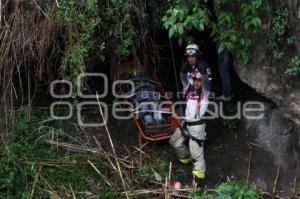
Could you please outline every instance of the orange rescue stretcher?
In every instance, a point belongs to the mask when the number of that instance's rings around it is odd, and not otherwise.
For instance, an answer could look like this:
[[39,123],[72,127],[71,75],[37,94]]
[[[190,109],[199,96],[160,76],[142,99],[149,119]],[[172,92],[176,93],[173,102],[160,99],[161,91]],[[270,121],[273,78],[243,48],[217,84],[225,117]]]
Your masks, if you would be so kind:
[[[163,103],[162,107],[158,110],[154,110],[146,111],[152,113],[158,112],[162,115],[164,119],[164,123],[160,124],[148,125],[147,126],[143,118],[144,113],[139,111],[139,107],[135,107],[131,112],[133,115],[134,120],[139,132],[143,139],[153,142],[166,140],[170,139],[171,136],[177,127],[180,127],[180,120],[177,116],[172,113],[172,102],[165,95],[165,91],[160,83],[147,78],[134,78],[130,80],[134,83],[136,89],[137,88],[147,85],[154,87],[159,94],[159,99],[154,102]],[[130,102],[133,102],[134,94],[126,100]]]

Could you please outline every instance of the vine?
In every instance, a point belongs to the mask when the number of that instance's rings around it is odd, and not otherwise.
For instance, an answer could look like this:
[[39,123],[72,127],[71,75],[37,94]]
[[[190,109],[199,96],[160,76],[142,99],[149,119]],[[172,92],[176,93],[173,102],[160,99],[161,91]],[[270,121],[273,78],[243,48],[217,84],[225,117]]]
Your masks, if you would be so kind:
[[63,57],[61,66],[60,68],[63,78],[74,82],[80,73],[85,72],[86,68],[86,60],[90,54],[92,49],[93,51],[95,49],[100,50],[96,53],[100,55],[105,48],[105,44],[104,42],[99,45],[93,38],[93,35],[96,27],[101,23],[101,19],[98,10],[97,0],[90,0],[82,1],[78,2],[74,0],[65,0],[67,1],[62,1],[60,7],[54,12],[52,16],[53,20],[58,20],[63,27],[64,27],[66,48],[65,53]]
[[[133,39],[135,34],[130,16],[131,8],[131,1],[115,0],[108,0],[100,3],[98,0],[64,0],[56,10],[51,13],[51,19],[59,22],[63,28],[62,28],[65,33],[64,38],[65,48],[60,68],[63,79],[69,80],[75,83],[77,80],[78,75],[86,71],[90,60],[95,60],[102,63],[109,57],[115,56],[117,60],[128,56],[133,43]],[[109,53],[107,47],[109,45],[113,45],[114,51]]]

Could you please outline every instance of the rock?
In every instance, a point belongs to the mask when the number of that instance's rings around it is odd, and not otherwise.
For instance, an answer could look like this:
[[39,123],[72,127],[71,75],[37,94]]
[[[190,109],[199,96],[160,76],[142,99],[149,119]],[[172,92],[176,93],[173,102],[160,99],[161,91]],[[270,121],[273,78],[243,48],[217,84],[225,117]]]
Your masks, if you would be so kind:
[[[265,108],[265,116],[263,119],[255,120],[244,118],[245,129],[239,129],[240,133],[245,132],[253,136],[256,143],[264,148],[264,150],[272,155],[273,161],[268,165],[263,165],[259,172],[262,176],[255,176],[257,185],[263,189],[272,188],[272,183],[266,174],[268,169],[277,170],[280,166],[280,175],[278,184],[284,191],[290,191],[291,185],[295,177],[300,178],[300,80],[299,76],[294,79],[288,78],[285,74],[289,61],[296,56],[300,57],[300,0],[266,0],[263,12],[260,13],[262,21],[262,30],[252,35],[252,39],[253,47],[250,53],[252,57],[248,63],[244,64],[236,60],[234,63],[234,69],[241,80],[252,88],[258,93],[274,102],[277,105],[274,107],[264,102]],[[271,24],[272,17],[277,10],[282,8],[287,8],[289,16],[289,26],[285,38],[291,37],[295,38],[295,42],[291,45],[285,44],[281,47],[284,52],[283,60],[277,61],[272,58],[272,49],[268,49],[268,45],[270,33],[272,33]],[[237,4],[232,3],[225,5],[217,5],[215,2],[215,11],[217,15],[222,11],[230,11],[234,13],[238,16],[242,16],[241,9],[238,8]],[[275,180],[273,175],[271,180]]]
[[267,184],[263,179],[259,178],[256,180],[256,182],[257,186],[262,189],[265,190],[267,190]]
[[[248,64],[243,64],[237,61],[234,64],[235,70],[242,81],[252,87],[260,94],[270,99],[277,104],[279,108],[285,112],[285,116],[294,121],[298,125],[300,126],[300,85],[297,81],[290,85],[290,81],[284,73],[290,59],[295,56],[300,54],[300,21],[298,17],[298,13],[300,8],[300,2],[296,1],[289,1],[285,0],[278,4],[272,1],[268,1],[268,7],[273,8],[269,10],[269,12],[265,13],[263,19],[263,30],[253,37],[253,43],[252,58]],[[272,56],[270,51],[267,47],[269,36],[266,32],[270,32],[270,19],[279,6],[284,6],[288,8],[289,12],[289,25],[290,27],[288,35],[293,36],[296,40],[293,47],[286,46],[282,48],[285,50],[285,55],[282,61],[278,62],[272,60]]]
[[[262,29],[259,33],[253,34],[252,40],[254,45],[250,53],[252,57],[247,65],[236,60],[234,64],[234,69],[242,81],[254,89],[260,94],[270,99],[277,104],[280,109],[285,111],[285,116],[294,121],[298,125],[300,126],[300,83],[294,80],[293,84],[291,86],[290,81],[284,73],[291,58],[296,56],[300,56],[300,20],[299,16],[300,10],[300,2],[296,0],[272,1],[274,0],[268,0],[264,8],[264,12],[260,13],[263,24]],[[287,8],[289,13],[289,29],[286,37],[291,37],[295,38],[295,42],[292,46],[286,45],[281,48],[286,52],[284,58],[279,62],[272,59],[272,54],[270,49],[268,49],[269,34],[265,34],[271,32],[271,19],[275,12],[281,8]],[[215,4],[215,11],[217,15],[220,11],[229,10],[233,12],[238,12],[237,16],[241,16],[241,10],[236,7],[235,4],[223,5],[219,5]]]
[[[252,136],[257,144],[261,146],[273,156],[274,162],[276,166],[281,168],[280,172],[281,174],[279,183],[284,190],[289,191],[290,184],[295,177],[300,178],[300,131],[298,127],[293,122],[289,120],[282,114],[280,110],[276,108],[272,108],[268,103],[264,103],[265,109],[264,114],[266,115],[261,119],[250,119],[244,118],[243,121],[245,125],[245,131]],[[266,181],[268,179],[260,179],[260,185],[262,181]],[[261,114],[261,112],[257,112],[256,114]],[[260,187],[263,188],[264,186]]]
[[[297,55],[300,57],[300,1],[296,0],[267,0],[264,12],[260,13],[263,23],[261,31],[253,35],[252,39],[253,47],[250,53],[252,57],[248,63],[244,64],[236,60],[234,63],[234,69],[241,80],[252,88],[261,95],[273,101],[276,105],[275,109],[266,103],[265,118],[258,120],[254,120],[244,119],[246,131],[254,136],[257,143],[263,146],[265,150],[272,154],[274,158],[274,163],[281,168],[280,173],[280,185],[286,190],[290,189],[293,180],[296,175],[300,179],[300,81],[299,77],[292,80],[285,75],[285,71],[290,60]],[[296,39],[293,45],[285,44],[282,48],[285,54],[281,61],[276,61],[272,59],[272,51],[268,48],[269,34],[271,30],[271,19],[275,12],[281,8],[287,8],[289,13],[289,29],[286,37],[292,37]],[[217,14],[223,10],[230,10],[234,12],[238,12],[238,17],[242,12],[233,6],[229,7],[215,6],[215,10]],[[256,181],[262,188],[267,186],[265,184],[266,179],[260,179]]]

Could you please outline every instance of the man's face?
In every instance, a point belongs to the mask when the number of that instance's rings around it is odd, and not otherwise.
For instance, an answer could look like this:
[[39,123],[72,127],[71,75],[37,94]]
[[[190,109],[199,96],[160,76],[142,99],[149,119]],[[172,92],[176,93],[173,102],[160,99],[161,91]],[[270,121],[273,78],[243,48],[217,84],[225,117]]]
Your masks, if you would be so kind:
[[202,85],[201,80],[199,79],[193,79],[193,85],[194,89],[200,89]]
[[191,65],[196,65],[197,61],[197,57],[195,56],[187,56],[188,63]]

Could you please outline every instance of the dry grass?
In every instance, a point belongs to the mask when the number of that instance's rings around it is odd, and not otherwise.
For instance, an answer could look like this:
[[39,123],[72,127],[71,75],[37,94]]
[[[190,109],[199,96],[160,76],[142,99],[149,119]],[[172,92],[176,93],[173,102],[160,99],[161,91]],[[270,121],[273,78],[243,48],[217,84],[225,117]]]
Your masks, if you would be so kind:
[[13,124],[14,118],[14,104],[16,101],[20,104],[25,102],[30,104],[35,94],[36,86],[33,82],[42,81],[49,81],[54,78],[55,67],[54,63],[59,55],[59,33],[60,29],[58,24],[53,21],[49,21],[36,2],[28,8],[29,1],[18,1],[0,0],[0,83],[1,105],[0,109],[3,114],[1,117],[5,118],[5,132],[1,134],[5,139],[9,139],[9,133]]

